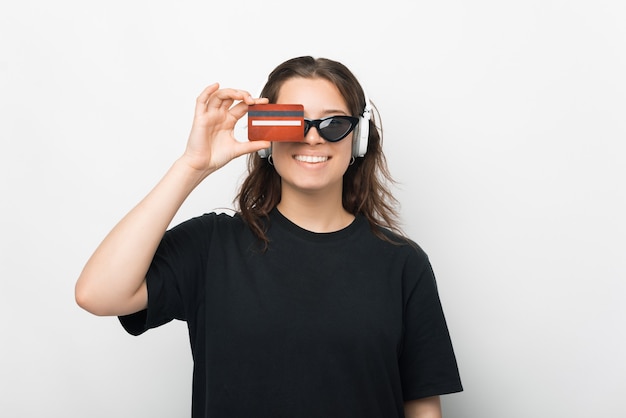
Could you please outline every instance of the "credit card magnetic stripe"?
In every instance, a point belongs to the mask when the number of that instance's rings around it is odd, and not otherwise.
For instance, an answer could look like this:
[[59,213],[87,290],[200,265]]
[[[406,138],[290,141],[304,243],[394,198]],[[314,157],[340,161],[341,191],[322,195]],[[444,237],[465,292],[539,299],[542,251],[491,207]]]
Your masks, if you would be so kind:
[[303,117],[304,113],[303,111],[275,111],[277,110],[267,111],[251,110],[247,113],[249,117]]

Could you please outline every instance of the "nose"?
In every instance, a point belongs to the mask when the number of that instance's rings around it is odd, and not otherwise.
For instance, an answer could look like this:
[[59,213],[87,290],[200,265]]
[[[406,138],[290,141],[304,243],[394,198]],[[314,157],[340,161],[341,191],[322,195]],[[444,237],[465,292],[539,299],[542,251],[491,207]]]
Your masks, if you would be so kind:
[[304,141],[312,145],[325,142],[324,141],[324,140],[319,134],[317,127],[311,125],[308,130],[308,131],[305,136]]

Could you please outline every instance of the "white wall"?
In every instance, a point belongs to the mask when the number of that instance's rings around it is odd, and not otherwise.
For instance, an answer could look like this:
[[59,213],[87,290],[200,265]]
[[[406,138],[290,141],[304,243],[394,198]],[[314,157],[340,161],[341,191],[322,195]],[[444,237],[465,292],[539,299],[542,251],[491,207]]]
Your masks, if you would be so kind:
[[[626,5],[621,0],[441,1],[383,1],[374,7],[361,0],[304,2],[280,1],[110,1],[104,2],[26,0],[0,3],[0,317],[0,416],[10,417],[184,417],[190,402],[191,362],[185,326],[176,322],[138,338],[127,336],[114,318],[96,318],[79,309],[73,301],[73,285],[87,258],[114,223],[142,197],[182,151],[190,125],[195,97],[209,82],[256,91],[272,67],[292,56],[310,54],[342,60],[359,76],[383,116],[386,153],[397,181],[406,231],[427,250],[434,264],[466,391],[444,397],[445,416],[483,418],[625,416],[626,408],[621,400],[626,387],[626,284],[625,159],[626,121]],[[175,222],[231,203],[244,166],[241,158],[204,183],[182,208]]]

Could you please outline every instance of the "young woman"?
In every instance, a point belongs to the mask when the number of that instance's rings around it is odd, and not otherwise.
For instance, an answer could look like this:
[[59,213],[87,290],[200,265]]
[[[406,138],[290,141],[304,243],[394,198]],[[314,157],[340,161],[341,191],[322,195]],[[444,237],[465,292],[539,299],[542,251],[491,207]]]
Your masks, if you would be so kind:
[[[192,417],[441,417],[439,395],[463,390],[430,263],[424,252],[396,229],[395,200],[385,185],[390,178],[382,151],[379,131],[369,118],[370,104],[354,75],[338,61],[302,56],[283,62],[271,73],[260,99],[252,98],[248,92],[209,85],[197,99],[194,121],[186,149],[153,190],[114,227],[87,263],[76,285],[77,304],[96,315],[119,316],[124,328],[134,336],[175,319],[187,321],[194,362]],[[249,153],[249,173],[238,194],[238,212],[234,215],[209,213],[165,231],[185,199],[205,178],[231,160]],[[249,105],[269,103],[304,105],[305,133],[303,142],[236,141],[233,134],[235,123],[246,114]],[[366,152],[358,150],[367,141]]]

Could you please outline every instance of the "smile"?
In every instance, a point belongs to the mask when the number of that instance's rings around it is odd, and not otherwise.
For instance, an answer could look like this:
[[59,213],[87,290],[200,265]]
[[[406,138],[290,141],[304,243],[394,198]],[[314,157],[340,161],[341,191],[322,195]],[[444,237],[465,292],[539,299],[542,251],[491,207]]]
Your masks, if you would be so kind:
[[295,155],[294,158],[298,161],[309,163],[320,163],[328,161],[329,157],[327,156],[321,156],[301,155]]

